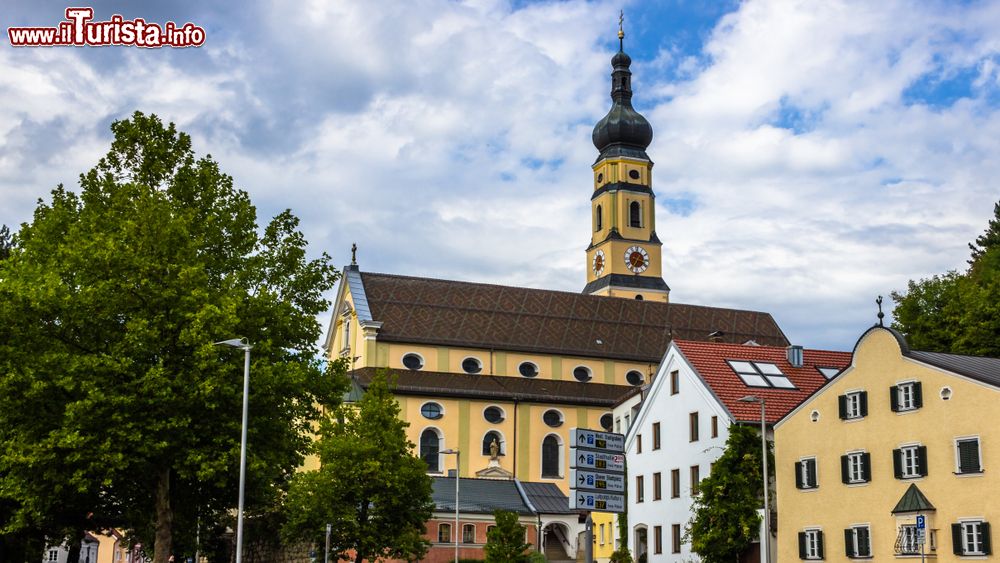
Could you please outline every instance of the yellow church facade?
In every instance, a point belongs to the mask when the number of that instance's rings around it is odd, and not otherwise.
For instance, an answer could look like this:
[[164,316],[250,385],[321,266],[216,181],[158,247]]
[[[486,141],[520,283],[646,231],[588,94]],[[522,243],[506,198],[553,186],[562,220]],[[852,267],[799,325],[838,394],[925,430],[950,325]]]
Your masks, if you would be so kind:
[[[1000,523],[1000,396],[1000,359],[911,351],[900,334],[878,326],[867,331],[856,345],[852,365],[779,423],[775,429],[778,521],[778,561],[804,560],[847,561],[859,559],[889,560],[926,558],[943,562],[998,559],[993,553],[991,524]],[[922,543],[918,517],[924,523]]]
[[[329,359],[347,358],[355,390],[361,393],[376,374],[385,369],[393,379],[408,434],[432,475],[445,475],[457,468],[462,476],[552,483],[569,493],[569,432],[572,427],[612,430],[612,406],[627,392],[649,382],[672,338],[786,346],[789,341],[768,313],[673,303],[663,276],[662,244],[657,236],[652,175],[653,163],[645,151],[652,139],[652,127],[632,106],[630,59],[621,49],[612,59],[612,108],[594,127],[593,140],[599,154],[593,165],[593,187],[581,189],[581,197],[591,197],[591,225],[580,224],[580,235],[589,243],[584,255],[588,273],[583,291],[576,293],[367,272],[354,260],[344,268],[324,346]],[[606,560],[615,546],[611,541],[596,545],[595,557]],[[545,529],[542,542],[577,540]],[[594,520],[611,528],[611,515],[594,514]],[[499,454],[494,460],[489,448],[495,441]]]

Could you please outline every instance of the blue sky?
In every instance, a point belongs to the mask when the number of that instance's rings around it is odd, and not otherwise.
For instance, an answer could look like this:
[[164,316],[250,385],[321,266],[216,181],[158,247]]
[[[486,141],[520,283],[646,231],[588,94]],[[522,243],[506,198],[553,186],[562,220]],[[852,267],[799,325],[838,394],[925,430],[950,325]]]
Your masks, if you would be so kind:
[[[617,47],[617,11],[625,9],[626,49],[633,58],[635,105],[652,123],[658,237],[664,242],[665,274],[674,301],[769,311],[795,343],[846,350],[875,318],[875,296],[906,288],[906,281],[964,267],[969,243],[984,229],[1000,193],[1000,3],[783,1],[511,2],[497,1],[305,2],[181,2],[94,2],[96,20],[116,14],[156,22],[193,22],[208,30],[204,47],[181,50],[127,48],[11,48],[4,36],[0,50],[0,224],[28,221],[36,201],[60,181],[69,186],[108,149],[110,123],[138,110],[156,113],[193,135],[198,153],[211,153],[268,217],[287,207],[299,215],[312,249],[345,264],[354,241],[364,270],[578,291],[584,286],[589,223],[593,125],[609,109],[609,58]],[[65,3],[16,0],[0,9],[0,25],[56,25]]]

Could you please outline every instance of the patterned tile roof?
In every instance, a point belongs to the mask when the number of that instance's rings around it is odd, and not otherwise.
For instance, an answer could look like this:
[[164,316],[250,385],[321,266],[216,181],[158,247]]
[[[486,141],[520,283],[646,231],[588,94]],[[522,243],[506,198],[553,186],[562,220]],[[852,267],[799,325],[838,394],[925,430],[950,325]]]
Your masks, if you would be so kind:
[[520,482],[528,498],[537,511],[544,514],[567,514],[579,512],[569,508],[569,499],[555,484],[551,483],[527,482]]
[[[722,343],[676,340],[675,344],[708,387],[738,422],[760,422],[760,407],[758,403],[745,403],[737,401],[742,397],[752,395],[764,398],[766,402],[766,422],[774,424],[828,382],[818,367],[843,369],[850,364],[852,356],[851,352],[844,352],[804,349],[802,367],[794,367],[788,362],[786,347],[738,345]],[[774,364],[784,373],[796,388],[789,389],[749,386],[734,371],[726,360],[764,362]]]
[[595,296],[555,291],[360,272],[372,319],[383,323],[378,336],[379,341],[492,349],[605,358],[658,363],[672,338],[706,341],[711,333],[721,331],[725,341],[740,343],[752,340],[765,345],[784,346],[789,342],[770,314],[761,312]]
[[[525,503],[513,480],[504,480],[461,478],[459,482],[458,500],[460,513],[491,514],[496,510],[508,510],[524,515],[531,515],[533,510]],[[453,512],[455,508],[455,477],[432,477],[432,498],[437,512]]]
[[395,393],[405,395],[475,398],[490,400],[511,400],[515,399],[540,403],[612,407],[617,399],[631,390],[631,386],[588,383],[507,376],[473,375],[451,373],[365,367],[354,370],[355,381],[364,389],[381,369],[385,369],[396,378]]

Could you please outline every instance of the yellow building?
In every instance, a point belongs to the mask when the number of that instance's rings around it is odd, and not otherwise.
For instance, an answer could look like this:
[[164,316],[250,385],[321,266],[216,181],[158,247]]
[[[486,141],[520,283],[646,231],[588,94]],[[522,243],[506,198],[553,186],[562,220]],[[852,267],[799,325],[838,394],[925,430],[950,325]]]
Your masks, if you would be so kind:
[[[990,523],[1000,522],[1000,369],[1000,360],[910,350],[901,335],[879,325],[865,332],[856,345],[851,366],[777,424],[775,432],[778,521],[778,562],[808,559],[839,561],[867,558],[879,561],[925,557],[938,561],[992,560]],[[923,544],[917,518],[924,521]]]
[[[612,110],[595,126],[593,138],[600,155],[593,166],[592,225],[581,225],[581,235],[587,234],[587,283],[582,294],[364,272],[354,260],[344,269],[324,347],[330,358],[350,358],[356,390],[364,389],[380,368],[388,369],[396,380],[396,391],[410,435],[432,474],[445,474],[459,465],[461,477],[516,478],[523,481],[555,483],[564,493],[569,491],[568,434],[571,427],[612,429],[611,409],[618,398],[635,386],[647,383],[672,338],[706,340],[713,334],[724,341],[784,346],[789,343],[771,316],[765,313],[668,303],[669,288],[662,278],[661,244],[655,233],[655,207],[651,179],[652,163],[645,151],[653,136],[649,123],[631,107],[630,57],[620,50],[612,59]],[[576,545],[570,529],[546,529],[545,543],[556,540]],[[606,559],[615,546],[609,541],[599,544],[595,556]],[[491,462],[490,447],[495,439],[499,450],[498,461]],[[611,517],[595,515],[595,521],[611,529]]]

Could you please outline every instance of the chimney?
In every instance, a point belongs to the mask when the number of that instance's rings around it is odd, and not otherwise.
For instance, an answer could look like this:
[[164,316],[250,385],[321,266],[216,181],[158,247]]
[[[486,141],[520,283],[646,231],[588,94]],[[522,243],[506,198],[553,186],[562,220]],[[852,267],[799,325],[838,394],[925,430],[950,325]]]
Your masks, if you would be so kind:
[[725,333],[722,331],[714,331],[708,335],[709,341],[714,342],[723,342],[723,337]]
[[786,349],[787,360],[792,367],[799,368],[803,366],[804,362],[803,351],[803,347],[798,345],[789,345]]

